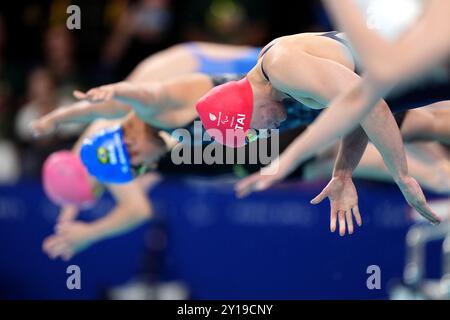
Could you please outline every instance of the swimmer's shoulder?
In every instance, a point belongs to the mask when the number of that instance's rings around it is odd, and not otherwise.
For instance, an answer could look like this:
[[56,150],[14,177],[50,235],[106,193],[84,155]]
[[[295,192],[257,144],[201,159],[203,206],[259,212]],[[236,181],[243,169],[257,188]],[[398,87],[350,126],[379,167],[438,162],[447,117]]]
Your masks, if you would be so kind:
[[307,45],[310,42],[318,38],[318,36],[324,33],[322,32],[313,32],[309,33],[302,33],[289,35],[280,37],[273,40],[262,49],[260,53],[259,60],[264,55],[269,52],[270,49],[274,48],[275,50],[270,51],[284,52],[284,51],[288,52],[293,49],[300,50],[304,49],[303,45]]
[[[280,43],[284,47],[290,47],[290,49],[297,48],[301,48],[305,45],[306,46],[310,46],[311,44],[330,41],[329,37],[322,36],[328,33],[326,32],[308,32],[306,33],[302,33],[284,36],[276,39],[271,42],[267,47],[276,43]],[[344,40],[346,39],[345,33],[336,33],[335,36],[340,38]]]

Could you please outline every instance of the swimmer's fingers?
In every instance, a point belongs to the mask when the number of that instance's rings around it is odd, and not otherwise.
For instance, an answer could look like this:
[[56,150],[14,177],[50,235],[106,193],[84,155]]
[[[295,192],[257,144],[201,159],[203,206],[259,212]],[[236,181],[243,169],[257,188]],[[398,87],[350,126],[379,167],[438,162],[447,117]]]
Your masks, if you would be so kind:
[[85,100],[89,98],[87,96],[86,93],[84,93],[78,90],[74,90],[76,91],[73,91],[73,96],[78,99],[81,100]]
[[346,230],[346,221],[345,216],[346,218],[346,212],[341,210],[338,212],[339,226],[339,233],[342,238],[345,234]]
[[243,198],[247,196],[251,193],[255,191],[256,191],[256,186],[259,181],[261,177],[259,173],[258,171],[258,173],[251,175],[250,176],[243,179],[238,182],[235,187],[235,191],[237,195],[238,198]]
[[336,230],[337,220],[338,212],[332,205],[330,213],[330,230],[333,234]]
[[408,177],[403,179],[402,183],[399,186],[405,198],[410,205],[415,209],[426,219],[433,224],[437,225],[441,222],[440,218],[436,215],[428,204],[421,188],[417,181],[413,177]]
[[358,205],[357,205],[353,207],[352,210],[354,216],[358,226],[361,227],[362,225],[362,220]]
[[54,235],[53,235],[44,239],[44,240],[42,244],[42,251],[44,251],[46,253],[50,252],[53,247],[54,247],[58,240],[58,237]]
[[330,196],[330,194],[328,186],[324,188],[320,194],[315,197],[315,198],[310,201],[311,204],[316,205],[322,202],[322,201]]
[[429,205],[426,202],[415,205],[414,207],[421,215],[431,223],[435,225],[437,225],[441,223],[441,219],[435,214]]
[[52,259],[54,259],[61,255],[68,249],[69,245],[62,237],[58,236],[51,236],[44,241],[43,247],[43,251]]
[[245,178],[238,182],[235,188],[238,198],[242,198],[247,196],[251,193],[257,191],[263,191],[269,188],[276,181],[270,176],[266,175],[262,175],[258,172],[246,178]]
[[54,126],[52,122],[48,121],[48,119],[44,118],[43,118],[32,121],[30,124],[30,127],[34,137],[37,138],[43,135],[49,134],[53,131],[55,126]]
[[112,90],[112,88],[106,86],[104,87],[94,88],[85,93],[82,92],[77,90],[73,92],[74,97],[80,100],[87,100],[94,103],[98,102],[107,101],[112,99],[114,95],[114,90]]
[[345,212],[345,214],[347,225],[348,234],[350,235],[353,234],[354,230],[353,219],[352,212],[353,211],[349,210]]
[[63,252],[61,253],[61,257],[63,261],[68,261],[73,258],[73,257],[75,253],[73,248],[71,247],[69,248],[68,248]]
[[104,101],[104,95],[105,95],[104,91],[100,88],[95,88],[90,90],[86,93],[87,99],[91,102],[99,102]]

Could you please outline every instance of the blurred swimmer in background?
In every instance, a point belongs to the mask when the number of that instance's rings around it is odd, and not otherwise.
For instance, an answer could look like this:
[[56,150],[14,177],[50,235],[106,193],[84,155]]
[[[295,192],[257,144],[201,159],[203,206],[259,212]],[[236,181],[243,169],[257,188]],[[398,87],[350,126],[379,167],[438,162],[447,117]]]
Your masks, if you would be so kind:
[[[153,215],[151,205],[144,190],[149,186],[148,178],[142,177],[146,170],[156,163],[158,159],[170,149],[174,141],[168,136],[148,126],[132,114],[127,113],[132,109],[125,104],[114,104],[110,103],[109,115],[115,118],[126,116],[122,119],[111,120],[105,119],[96,121],[89,126],[71,151],[64,151],[51,155],[47,160],[43,169],[43,180],[45,189],[52,202],[62,206],[55,234],[48,237],[43,244],[44,251],[52,258],[60,257],[67,260],[97,241],[125,232],[139,225]],[[194,72],[202,72],[206,74],[236,73],[245,73],[252,67],[257,59],[259,49],[248,47],[206,43],[188,43],[175,46],[149,57],[136,67],[129,77],[130,82],[164,81],[178,75],[185,75],[201,88],[203,83],[213,85],[209,76],[188,76]],[[123,141],[114,147],[119,148],[127,148],[126,152],[129,156],[129,170],[134,172],[126,177],[127,181],[120,183],[102,183],[88,172],[79,155],[86,137],[91,137],[88,150],[94,150],[93,145],[100,140],[114,146],[114,140],[109,140],[116,134],[122,135]],[[116,207],[102,219],[89,223],[75,221],[80,209],[94,205],[104,187],[108,189],[117,202]],[[35,135],[41,135],[51,133],[56,125],[70,117],[70,108],[61,108],[32,124],[32,129]],[[88,123],[95,119],[89,103],[81,102],[75,104],[74,109],[80,112],[75,122]],[[182,112],[176,120],[187,119],[196,118]],[[180,126],[181,122],[171,123],[161,122],[173,128]],[[194,87],[190,86],[186,93],[196,92]],[[209,87],[192,101],[194,102],[210,88]],[[124,179],[120,174],[113,181]],[[110,178],[111,171],[104,170]],[[173,104],[180,101],[174,98]],[[180,103],[186,105],[186,100]]]
[[[51,154],[44,164],[43,171],[43,184],[47,195],[54,203],[62,207],[55,229],[55,233],[44,240],[43,247],[44,251],[52,258],[60,257],[67,260],[96,242],[125,233],[147,221],[152,215],[152,207],[146,191],[157,181],[156,176],[142,176],[144,167],[149,168],[155,165],[170,147],[170,138],[154,130],[130,113],[127,117],[121,120],[97,120],[90,125],[79,139],[71,151],[61,151]],[[93,206],[101,195],[105,188],[113,195],[116,202],[115,207],[105,216],[92,222],[82,222],[76,220],[79,210]],[[128,175],[121,170],[126,166],[133,178],[124,183],[102,183],[95,176],[90,174],[82,160],[79,153],[86,153],[84,161],[99,161],[102,167],[99,172],[108,174],[111,180],[117,180],[121,181]],[[119,152],[127,151],[126,162],[115,166],[109,161],[108,157],[119,157]],[[95,150],[98,154],[91,154],[90,150]],[[120,135],[120,139],[115,138]]]

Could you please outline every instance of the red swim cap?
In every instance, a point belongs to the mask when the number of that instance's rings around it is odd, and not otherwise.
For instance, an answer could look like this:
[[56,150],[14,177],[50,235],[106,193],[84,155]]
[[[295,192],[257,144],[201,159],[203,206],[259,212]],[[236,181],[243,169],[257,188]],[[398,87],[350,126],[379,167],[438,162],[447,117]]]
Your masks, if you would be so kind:
[[199,100],[196,107],[198,113],[207,133],[218,142],[230,147],[242,147],[246,143],[245,139],[250,126],[253,108],[253,91],[250,82],[245,78],[239,81],[232,81],[216,87]]

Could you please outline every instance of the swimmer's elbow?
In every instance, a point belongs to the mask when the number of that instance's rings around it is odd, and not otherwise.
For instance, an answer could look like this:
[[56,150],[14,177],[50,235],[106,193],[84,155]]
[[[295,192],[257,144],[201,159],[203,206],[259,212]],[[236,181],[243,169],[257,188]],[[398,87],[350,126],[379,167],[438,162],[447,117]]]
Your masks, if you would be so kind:
[[342,97],[341,105],[346,107],[347,112],[353,112],[358,113],[365,112],[363,113],[369,112],[371,106],[370,103],[370,94],[365,86],[363,82],[360,82],[350,90],[347,94]]

